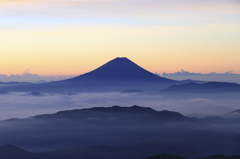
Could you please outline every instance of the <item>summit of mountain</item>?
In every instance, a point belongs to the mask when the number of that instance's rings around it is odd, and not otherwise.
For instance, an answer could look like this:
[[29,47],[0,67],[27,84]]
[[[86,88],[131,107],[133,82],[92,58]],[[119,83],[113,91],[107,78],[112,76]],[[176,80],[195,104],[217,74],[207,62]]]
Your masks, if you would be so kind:
[[173,84],[178,84],[182,83],[182,82],[169,79],[156,75],[144,69],[125,57],[121,58],[118,57],[110,61],[96,69],[92,71],[76,77],[60,81],[50,82],[44,83],[23,85],[13,86],[6,86],[3,88],[7,91],[12,91],[35,92],[52,92],[59,93],[74,92],[72,93],[81,92],[121,92],[125,90],[129,90],[135,89],[145,91],[157,91],[161,89],[167,88]]
[[110,61],[96,69],[92,71],[79,76],[71,79],[65,80],[66,81],[89,79],[94,80],[101,80],[114,81],[112,80],[119,81],[136,81],[134,82],[143,81],[147,81],[167,82],[171,82],[175,81],[162,77],[156,75],[152,73],[137,65],[137,64],[125,57],[119,57]]

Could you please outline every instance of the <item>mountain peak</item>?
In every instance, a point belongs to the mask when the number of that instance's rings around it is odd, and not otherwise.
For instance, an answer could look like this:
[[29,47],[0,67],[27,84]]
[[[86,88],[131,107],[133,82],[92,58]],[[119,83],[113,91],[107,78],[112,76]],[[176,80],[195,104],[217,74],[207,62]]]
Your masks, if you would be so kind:
[[128,82],[132,80],[137,81],[163,81],[168,82],[172,81],[165,78],[160,77],[144,69],[126,57],[117,57],[96,69],[92,71],[72,79],[78,80],[76,79],[88,79],[107,80],[113,80],[128,81]]
[[118,57],[115,59],[128,59],[129,60],[127,57]]

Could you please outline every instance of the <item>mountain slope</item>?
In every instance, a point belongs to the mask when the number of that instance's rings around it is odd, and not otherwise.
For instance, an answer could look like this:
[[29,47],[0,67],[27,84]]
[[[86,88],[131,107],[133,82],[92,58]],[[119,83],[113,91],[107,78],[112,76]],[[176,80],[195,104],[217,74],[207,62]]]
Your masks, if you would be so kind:
[[39,156],[33,153],[29,152],[17,147],[10,145],[7,145],[0,147],[0,158],[3,159],[15,159],[19,158],[26,159],[38,159],[39,157]]
[[11,86],[5,86],[3,90],[10,91],[19,91],[42,92],[58,92],[62,93],[67,92],[103,92],[116,91],[121,92],[125,90],[132,89],[157,90],[155,89],[166,88],[173,84],[178,84],[182,82],[172,80],[158,76],[142,68],[130,60],[126,58],[117,58],[110,61],[98,68],[90,72],[84,74],[77,77],[65,80],[53,82],[44,83],[36,84],[31,84]]
[[148,107],[144,107],[136,106],[137,105],[130,107],[122,107],[118,106],[108,107],[98,107],[86,109],[79,109],[67,111],[61,111],[54,114],[38,115],[31,118],[34,119],[66,119],[83,120],[94,119],[98,121],[101,120],[107,120],[114,119],[114,122],[124,122],[126,121],[130,123],[135,122],[140,122],[144,124],[150,122],[150,123],[169,122],[178,122],[193,121],[192,119],[181,114],[176,112],[166,111],[167,110],[161,111],[157,111],[152,109]]
[[144,69],[125,57],[123,58],[119,58],[119,57],[110,61],[98,68],[90,72],[80,76],[76,77],[70,80],[90,79],[107,80],[125,80],[146,81],[154,81],[169,82],[174,81],[161,77],[160,77]]
[[161,154],[159,155],[148,157],[144,158],[146,159],[185,159],[185,158],[173,155]]
[[[169,152],[173,151],[173,152],[179,149],[179,155],[182,154],[187,153],[187,149],[182,151],[180,146],[163,145],[151,144],[142,144],[131,147],[115,147],[102,145],[84,148],[77,148],[79,147],[68,149],[59,149],[54,151],[50,151],[41,153],[33,153],[19,148],[14,146],[8,145],[0,147],[0,158],[3,159],[77,159],[81,158],[86,159],[107,159],[111,158],[118,159],[142,159],[140,158],[149,159],[183,159],[185,158],[174,155],[167,154],[163,154],[152,156],[151,155],[158,153],[167,148],[163,148],[166,146],[170,148]],[[240,156],[231,156],[217,155],[213,155],[202,159],[240,159]],[[152,157],[145,157],[150,156]]]

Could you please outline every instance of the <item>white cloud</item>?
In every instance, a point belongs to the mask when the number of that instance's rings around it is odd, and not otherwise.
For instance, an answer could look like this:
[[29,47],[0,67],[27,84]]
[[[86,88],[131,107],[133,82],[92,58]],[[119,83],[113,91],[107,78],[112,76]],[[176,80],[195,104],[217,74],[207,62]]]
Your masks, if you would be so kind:
[[234,74],[234,71],[232,70],[228,71],[224,73],[218,73],[214,72],[206,74],[198,73],[193,73],[186,71],[182,70],[174,73],[162,73],[162,76],[168,78],[178,80],[184,80],[189,79],[193,80],[208,81],[228,82],[239,83],[240,85],[240,74]]
[[10,76],[2,74],[0,74],[0,82],[42,82],[46,81],[44,82],[57,81],[67,79],[77,76],[78,75],[64,75],[60,76],[62,75],[54,76],[41,76],[37,74],[32,74],[30,73],[30,69],[26,69],[22,75],[18,75],[17,73],[17,75],[11,74]]

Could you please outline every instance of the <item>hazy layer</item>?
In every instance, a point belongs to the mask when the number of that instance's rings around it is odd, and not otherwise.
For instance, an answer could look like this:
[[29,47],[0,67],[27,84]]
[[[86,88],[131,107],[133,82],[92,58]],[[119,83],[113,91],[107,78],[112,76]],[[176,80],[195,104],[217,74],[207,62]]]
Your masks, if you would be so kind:
[[22,118],[31,116],[39,114],[47,114],[56,112],[60,110],[65,110],[85,108],[95,107],[99,107],[101,106],[106,107],[115,105],[126,106],[138,105],[141,106],[151,107],[157,110],[167,110],[176,111],[186,115],[194,113],[215,114],[221,114],[233,111],[240,108],[240,95],[239,93],[205,94],[150,94],[132,93],[128,94],[115,92],[116,93],[90,93],[72,94],[68,95],[64,94],[43,94],[43,96],[35,96],[30,94],[26,93],[10,93],[7,95],[0,95],[0,120],[12,118]]

